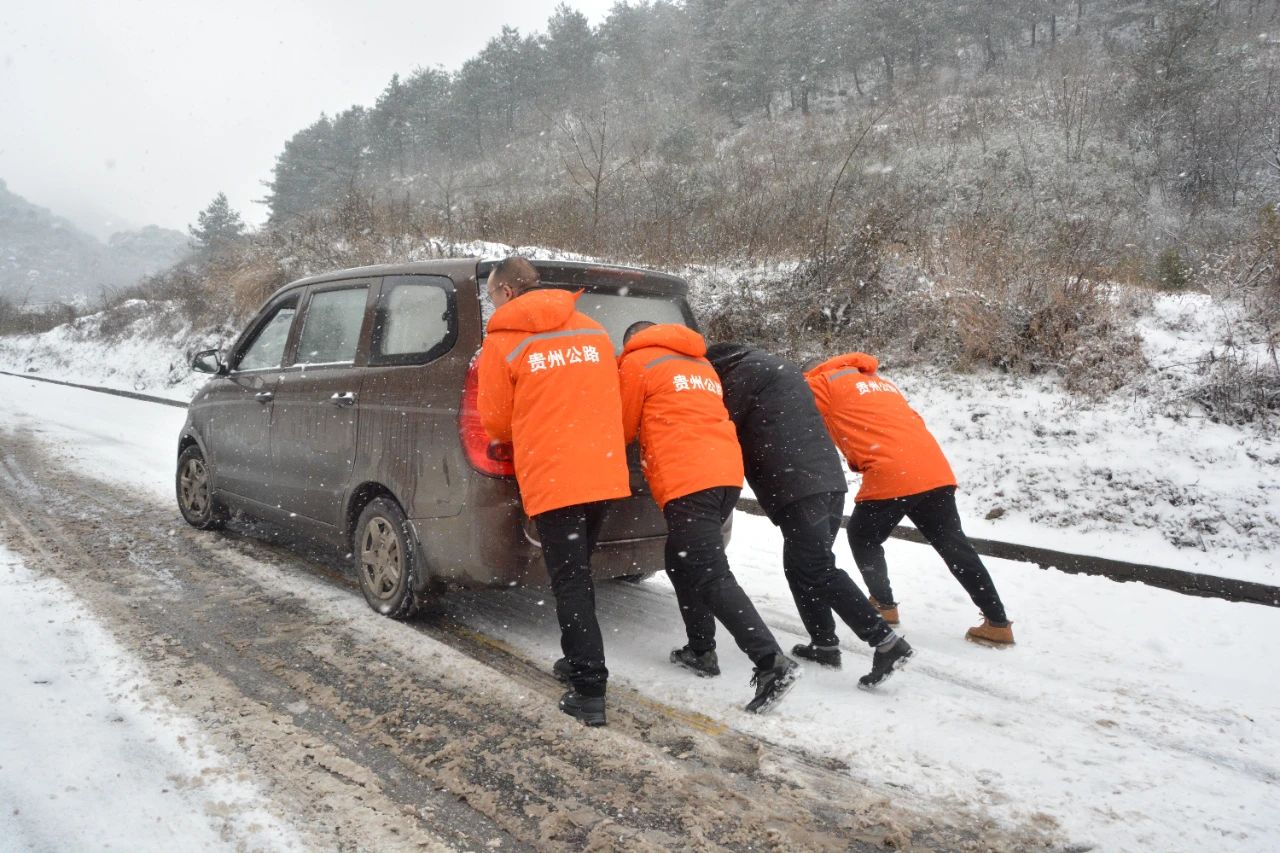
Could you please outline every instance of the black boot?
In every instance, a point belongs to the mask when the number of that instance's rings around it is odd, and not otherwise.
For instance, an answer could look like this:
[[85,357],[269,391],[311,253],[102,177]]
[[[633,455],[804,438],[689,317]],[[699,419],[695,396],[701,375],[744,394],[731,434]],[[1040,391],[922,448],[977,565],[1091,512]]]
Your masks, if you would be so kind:
[[900,637],[886,649],[877,648],[873,656],[873,662],[872,671],[859,679],[859,687],[867,689],[880,685],[892,675],[894,671],[903,667],[914,655],[914,651],[904,638]]
[[780,701],[789,692],[801,673],[801,668],[797,663],[779,652],[773,656],[772,664],[755,668],[751,683],[756,687],[755,697],[744,707],[746,711],[752,713],[764,713]]
[[687,646],[673,650],[670,654],[670,661],[686,668],[703,677],[712,677],[721,675],[717,655],[715,649],[702,652],[695,652],[691,647]]
[[792,647],[792,654],[799,658],[817,663],[828,668],[840,669],[842,665],[841,652],[838,646],[821,646],[812,643],[808,644],[798,644]]
[[572,688],[563,694],[559,703],[560,710],[588,726],[602,726],[606,725],[605,704],[604,696],[594,697],[584,696]]
[[554,662],[553,669],[553,675],[560,681],[566,684],[570,683],[572,672],[572,667],[566,657],[561,657]]

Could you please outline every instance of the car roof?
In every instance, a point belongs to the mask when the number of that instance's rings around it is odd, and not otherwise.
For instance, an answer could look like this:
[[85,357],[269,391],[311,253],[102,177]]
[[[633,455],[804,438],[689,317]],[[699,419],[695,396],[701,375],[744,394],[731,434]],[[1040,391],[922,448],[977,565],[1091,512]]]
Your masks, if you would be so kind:
[[[682,278],[658,271],[627,266],[574,261],[548,260],[530,260],[546,283],[584,286],[603,285],[614,287],[630,287],[646,293],[664,296],[687,296],[688,285]],[[281,287],[270,299],[290,290],[314,284],[353,279],[405,275],[443,275],[458,281],[473,277],[484,278],[500,259],[464,258],[437,259],[397,264],[383,264],[331,271],[297,280]]]

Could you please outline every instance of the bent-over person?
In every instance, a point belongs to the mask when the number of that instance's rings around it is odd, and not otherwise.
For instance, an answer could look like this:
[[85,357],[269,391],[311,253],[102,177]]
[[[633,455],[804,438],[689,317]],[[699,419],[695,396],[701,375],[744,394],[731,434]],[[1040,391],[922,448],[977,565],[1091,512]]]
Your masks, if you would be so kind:
[[963,531],[955,500],[956,478],[939,444],[897,386],[877,373],[878,361],[874,356],[855,352],[831,358],[805,373],[830,434],[853,470],[863,475],[848,530],[853,555],[875,605],[890,624],[899,622],[898,606],[891,587],[883,545],[902,518],[907,516],[940,556],[982,613],[983,623],[966,631],[966,638],[986,645],[1007,646],[1014,644],[1012,628],[990,574]]
[[859,678],[859,686],[869,688],[881,684],[914,655],[914,649],[889,626],[848,573],[837,567],[832,547],[840,527],[847,485],[841,461],[800,367],[756,347],[736,343],[716,343],[707,348],[707,356],[722,382],[724,404],[735,426],[743,454],[746,479],[762,509],[783,534],[783,572],[811,642],[792,647],[792,655],[833,668],[842,666],[833,610],[874,653],[871,672]]
[[682,325],[640,322],[628,328],[620,364],[625,439],[639,438],[647,482],[669,526],[664,565],[674,586],[691,646],[671,653],[674,662],[685,651],[714,653],[715,620],[719,620],[753,663],[755,694],[744,709],[762,714],[784,697],[800,674],[800,667],[783,653],[774,636],[732,574],[725,551],[723,525],[735,506],[743,480],[743,463],[734,428],[722,403],[719,379],[705,356],[706,344],[698,333]]

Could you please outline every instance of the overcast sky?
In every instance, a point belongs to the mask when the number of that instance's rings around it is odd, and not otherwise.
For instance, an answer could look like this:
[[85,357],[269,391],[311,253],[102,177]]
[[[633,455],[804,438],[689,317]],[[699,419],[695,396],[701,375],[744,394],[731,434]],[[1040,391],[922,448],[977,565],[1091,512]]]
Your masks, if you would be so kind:
[[[255,203],[287,138],[325,113],[334,114],[354,104],[372,105],[394,72],[406,75],[416,67],[439,65],[454,71],[506,23],[526,32],[541,31],[560,0],[417,0],[223,0],[217,3],[180,0],[3,0],[0,4],[0,175],[10,190],[69,219],[97,236],[150,223],[183,230],[220,190],[249,222],[262,222],[266,209]],[[615,0],[568,0],[598,26]]]

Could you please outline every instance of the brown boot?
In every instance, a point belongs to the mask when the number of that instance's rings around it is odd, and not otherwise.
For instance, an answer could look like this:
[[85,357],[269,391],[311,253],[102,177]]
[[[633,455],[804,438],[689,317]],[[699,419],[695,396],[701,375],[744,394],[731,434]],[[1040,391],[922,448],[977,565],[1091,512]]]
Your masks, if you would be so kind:
[[965,638],[978,644],[1004,648],[1015,644],[1011,628],[1012,622],[1007,622],[1002,625],[994,624],[984,616],[982,624],[968,629]]
[[899,625],[899,617],[897,605],[883,606],[872,596],[869,601],[888,625]]

